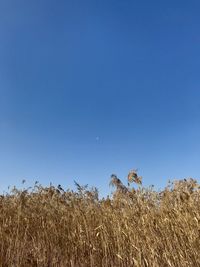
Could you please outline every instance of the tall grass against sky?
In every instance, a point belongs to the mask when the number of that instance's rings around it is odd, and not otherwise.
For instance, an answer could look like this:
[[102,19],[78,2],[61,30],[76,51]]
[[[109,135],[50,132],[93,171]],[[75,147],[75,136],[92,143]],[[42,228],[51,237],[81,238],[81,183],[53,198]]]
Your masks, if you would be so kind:
[[[44,187],[38,184],[28,190],[19,190],[15,188],[8,194],[0,197],[1,214],[0,219],[0,266],[5,267],[13,266],[28,267],[38,266],[43,267],[47,266],[56,267],[86,267],[90,266],[121,267],[133,266],[140,267],[180,266],[185,267],[198,267],[200,263],[199,249],[200,249],[199,229],[200,213],[200,203],[199,184],[193,179],[175,181],[167,186],[163,191],[158,192],[151,188],[140,187],[137,191],[132,186],[127,188],[116,175],[112,175],[111,183],[116,189],[112,198],[99,199],[97,188],[90,189],[78,184],[76,192],[52,186]],[[129,182],[141,183],[141,178],[135,173],[129,173]]]
[[42,184],[56,183],[71,187],[75,178],[81,183],[95,184],[103,194],[107,192],[107,179],[113,172],[118,174],[123,181],[127,169],[138,167],[146,184],[154,184],[158,187],[164,186],[168,178],[198,177],[200,169],[199,164],[199,137],[200,129],[199,125],[200,111],[199,101],[200,93],[199,89],[200,81],[199,71],[200,53],[199,49],[200,37],[200,20],[199,13],[200,3],[196,1],[109,1],[28,1],[0,0],[0,171],[1,189],[10,184],[19,184],[23,178],[31,183],[38,179]]

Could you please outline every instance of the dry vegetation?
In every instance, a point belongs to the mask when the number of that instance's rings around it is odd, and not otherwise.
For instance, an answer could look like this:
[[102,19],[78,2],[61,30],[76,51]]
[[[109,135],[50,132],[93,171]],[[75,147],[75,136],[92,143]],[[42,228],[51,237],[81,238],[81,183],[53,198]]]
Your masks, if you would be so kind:
[[[200,266],[200,195],[199,186],[195,180],[190,179],[178,181],[171,183],[161,192],[157,192],[151,187],[146,189],[142,187],[142,180],[135,171],[131,171],[128,176],[128,186],[123,185],[116,175],[111,175],[111,185],[115,186],[114,196],[99,200],[97,188],[89,189],[76,183],[77,191],[64,191],[60,186],[45,188],[36,183],[33,189],[25,190],[18,190],[14,188],[9,194],[0,197],[0,267],[37,266],[79,267],[100,266],[125,266],[164,267],[170,266],[179,267]],[[131,189],[130,182],[139,184],[138,189]]]

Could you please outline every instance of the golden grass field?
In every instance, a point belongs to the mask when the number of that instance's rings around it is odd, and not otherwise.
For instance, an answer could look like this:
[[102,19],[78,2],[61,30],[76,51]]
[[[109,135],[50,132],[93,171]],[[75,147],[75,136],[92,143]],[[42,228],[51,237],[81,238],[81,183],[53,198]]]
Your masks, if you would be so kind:
[[77,188],[75,192],[70,190],[64,191],[60,186],[56,187],[52,186],[45,188],[36,183],[32,189],[26,190],[19,190],[15,188],[7,194],[0,196],[0,267],[27,267],[31,266],[48,267],[88,267],[108,266],[165,267],[190,267],[200,266],[200,187],[194,179],[186,179],[169,183],[163,191],[157,192],[154,187],[142,188],[141,179],[135,172],[130,172],[128,176],[128,182],[140,184],[135,190],[130,184],[126,187],[115,175],[111,175],[111,183],[115,188],[114,194],[110,197],[103,199],[98,199],[98,192],[96,188],[89,189],[76,183]]

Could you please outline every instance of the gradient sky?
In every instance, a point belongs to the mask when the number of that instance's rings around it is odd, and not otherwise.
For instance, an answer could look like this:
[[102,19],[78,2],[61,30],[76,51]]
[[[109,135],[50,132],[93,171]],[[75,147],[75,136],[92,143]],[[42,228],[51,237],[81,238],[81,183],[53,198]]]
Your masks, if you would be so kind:
[[64,188],[73,186],[73,180],[77,180],[80,184],[87,184],[97,186],[103,195],[109,192],[109,176],[114,172],[124,181],[129,170],[137,167],[146,187],[152,184],[161,189],[167,184],[168,179],[192,177],[198,179],[200,171],[200,1],[163,1],[103,0],[99,1],[65,0],[56,1],[38,0],[0,0],[0,174],[1,190],[5,190],[8,185],[20,185],[22,179],[26,179],[28,185],[38,180],[46,186],[51,182],[56,185],[61,184]]

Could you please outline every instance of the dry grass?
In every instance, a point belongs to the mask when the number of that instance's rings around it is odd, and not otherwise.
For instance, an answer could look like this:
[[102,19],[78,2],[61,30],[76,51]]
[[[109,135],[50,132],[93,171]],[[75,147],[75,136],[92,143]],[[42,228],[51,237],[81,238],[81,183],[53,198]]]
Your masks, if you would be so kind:
[[138,183],[140,188],[136,190],[125,187],[115,174],[111,176],[111,183],[116,189],[114,195],[105,199],[98,199],[98,192],[95,188],[90,190],[86,187],[76,184],[77,192],[63,190],[60,186],[45,188],[37,184],[30,190],[20,190],[14,189],[8,194],[0,197],[0,266],[4,267],[33,266],[57,266],[61,267],[102,266],[125,266],[164,267],[170,266],[179,267],[200,266],[200,194],[199,187],[196,181],[192,179],[178,181],[170,184],[161,192],[154,191],[152,187],[146,189],[141,186],[141,177],[138,177],[136,171],[128,174],[128,181]]

